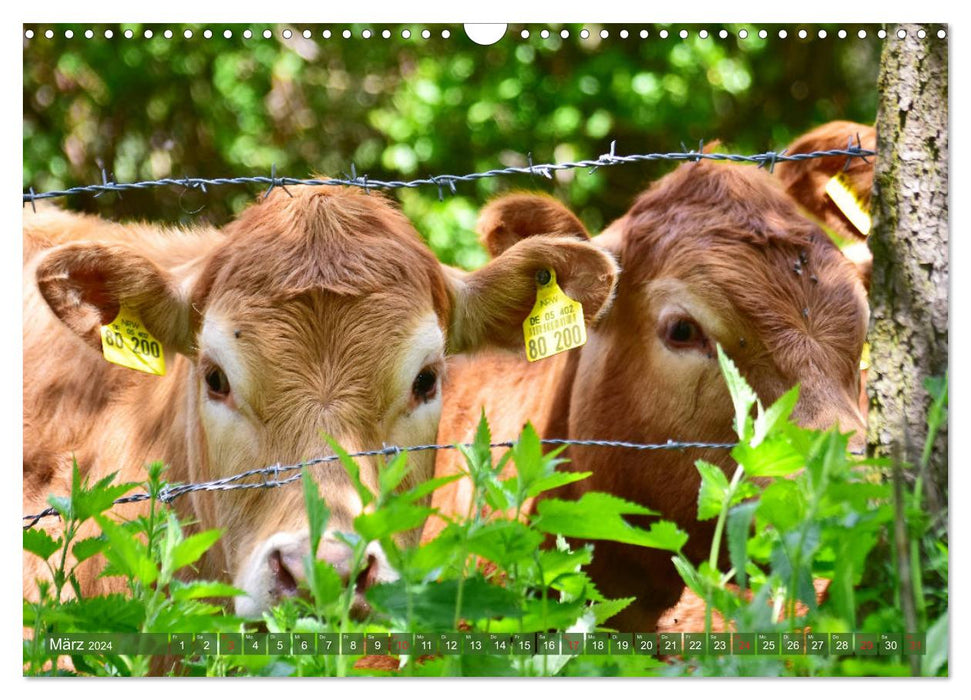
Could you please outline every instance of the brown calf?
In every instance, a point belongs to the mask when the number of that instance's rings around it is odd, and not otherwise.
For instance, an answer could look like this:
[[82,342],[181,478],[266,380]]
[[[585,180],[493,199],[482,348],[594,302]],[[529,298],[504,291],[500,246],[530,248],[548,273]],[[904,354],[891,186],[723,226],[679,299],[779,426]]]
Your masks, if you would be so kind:
[[[528,419],[545,438],[599,439],[654,443],[675,440],[715,442],[734,441],[732,404],[717,364],[715,342],[724,347],[766,406],[798,382],[803,390],[793,418],[808,426],[860,430],[863,424],[856,403],[859,381],[859,360],[869,313],[859,274],[820,228],[802,216],[771,175],[753,168],[702,162],[683,165],[640,196],[628,214],[591,242],[615,254],[622,270],[614,303],[590,331],[586,346],[531,365],[520,357],[495,352],[456,360],[446,384],[440,442],[469,441],[482,406],[497,437],[515,436]],[[591,447],[570,447],[570,469],[593,472],[591,477],[565,488],[558,497],[578,497],[587,490],[607,491],[661,512],[690,534],[685,554],[697,561],[708,554],[713,525],[696,521],[699,476],[693,464],[699,458],[718,464],[730,475],[734,466],[725,450],[638,452]],[[590,573],[602,592],[611,597],[637,596],[637,601],[609,623],[623,630],[653,631],[661,613],[676,602],[684,587],[666,552],[598,541]],[[518,195],[497,200],[484,211],[480,231],[493,254],[501,251],[504,243],[555,230],[585,239],[587,234],[572,215],[551,198]],[[448,513],[466,513],[470,486],[462,479],[437,493],[432,503]],[[439,476],[457,470],[455,455],[441,453],[435,468]],[[441,527],[440,521],[430,520],[422,537],[431,538]]]
[[[304,187],[291,196],[279,189],[224,229],[165,230],[147,225],[124,225],[50,209],[24,215],[24,512],[42,510],[47,494],[68,492],[73,457],[87,478],[95,479],[117,470],[121,481],[141,481],[147,461],[164,460],[170,482],[201,482],[268,465],[293,463],[328,452],[320,433],[330,434],[348,450],[434,442],[439,418],[445,356],[489,346],[508,347],[522,343],[520,324],[534,302],[536,270],[550,267],[594,320],[612,293],[617,269],[611,257],[583,243],[547,236],[519,242],[478,272],[468,274],[440,266],[403,215],[384,198],[356,191]],[[258,615],[281,596],[295,594],[310,546],[300,487],[191,494],[175,502],[180,512],[206,528],[221,528],[225,535],[200,564],[199,576],[232,582],[247,593],[235,599],[237,614]],[[168,373],[156,377],[111,364],[101,357],[100,325],[112,322],[122,306],[134,312],[164,347]],[[314,471],[332,514],[318,556],[347,571],[350,552],[333,534],[349,530],[362,505],[342,468],[328,465]],[[372,542],[362,585],[394,577],[378,544]],[[96,579],[100,563],[83,563],[80,583],[91,595],[118,587],[118,579]],[[24,555],[24,596],[33,597],[43,568],[35,556]],[[432,476],[433,456],[418,454],[402,489]],[[377,486],[377,461],[363,460],[361,478],[372,490]],[[140,505],[117,507],[120,517],[135,517]],[[402,543],[415,542],[419,532],[403,534]]]

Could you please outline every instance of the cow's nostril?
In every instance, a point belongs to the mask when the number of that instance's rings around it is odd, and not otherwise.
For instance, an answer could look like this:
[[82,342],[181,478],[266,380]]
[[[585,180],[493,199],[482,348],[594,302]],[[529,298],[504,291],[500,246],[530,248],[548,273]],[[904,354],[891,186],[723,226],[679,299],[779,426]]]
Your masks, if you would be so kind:
[[271,593],[278,598],[289,597],[295,597],[298,593],[298,587],[296,579],[293,574],[284,562],[283,557],[279,549],[274,549],[270,554],[268,560],[269,567],[272,574],[272,589]]
[[355,592],[362,593],[375,583],[378,578],[380,564],[377,557],[373,554],[369,554],[365,568],[361,572],[358,576],[355,582]]

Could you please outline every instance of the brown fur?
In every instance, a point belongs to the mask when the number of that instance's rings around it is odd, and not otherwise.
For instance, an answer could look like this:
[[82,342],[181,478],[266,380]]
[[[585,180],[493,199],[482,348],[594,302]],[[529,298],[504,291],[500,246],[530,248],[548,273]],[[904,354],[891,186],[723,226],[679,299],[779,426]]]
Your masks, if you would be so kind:
[[[868,315],[863,288],[853,268],[820,229],[798,213],[795,206],[767,173],[751,168],[702,162],[682,166],[643,193],[627,215],[610,227],[601,243],[618,256],[622,271],[614,303],[591,331],[586,347],[529,366],[522,360],[491,354],[456,361],[446,387],[439,441],[468,441],[482,405],[497,439],[511,439],[529,419],[543,437],[661,442],[669,439],[712,442],[733,441],[732,408],[710,341],[720,342],[767,406],[797,382],[803,387],[795,418],[814,428],[840,423],[844,429],[859,430],[863,424],[854,402],[859,380],[857,369]],[[570,469],[594,472],[590,478],[560,490],[559,497],[577,497],[587,490],[607,491],[662,512],[690,534],[685,554],[696,560],[707,556],[713,524],[696,522],[699,477],[693,463],[699,458],[718,464],[730,477],[735,467],[724,450],[638,452],[589,447],[570,447]],[[623,630],[652,631],[662,612],[676,602],[684,586],[667,553],[598,541],[590,572],[602,592],[610,597],[637,596],[639,601],[609,622]],[[705,345],[675,351],[664,344],[662,316],[673,311],[695,318],[709,338]],[[437,492],[432,502],[448,514],[467,512],[469,487],[462,479]],[[436,474],[454,473],[458,467],[456,455],[439,454]],[[428,521],[423,538],[430,539],[441,527],[441,521]]]
[[[279,189],[222,230],[169,231],[142,224],[119,224],[51,209],[24,214],[24,513],[43,509],[47,495],[69,491],[72,458],[90,480],[119,470],[118,481],[144,481],[144,464],[159,459],[170,465],[165,477],[172,482],[199,482],[275,463],[292,463],[328,452],[320,433],[332,434],[349,452],[398,441],[428,442],[435,434],[406,434],[415,399],[409,399],[411,378],[398,376],[418,321],[432,313],[447,347],[456,352],[519,345],[506,327],[519,328],[535,297],[535,271],[551,265],[595,318],[612,294],[617,267],[609,255],[580,244],[551,237],[523,241],[476,273],[442,268],[401,213],[383,197],[351,189],[299,188],[291,196]],[[197,520],[202,528],[223,528],[224,538],[199,564],[200,577],[232,581],[254,546],[272,534],[306,529],[300,487],[192,494],[174,502],[182,517]],[[99,326],[111,320],[121,305],[133,308],[164,347],[168,373],[159,378],[107,363],[101,356]],[[330,528],[348,530],[359,509],[344,470],[327,465],[315,473],[331,511]],[[225,400],[208,397],[204,377],[215,349],[230,354],[241,377]],[[78,579],[88,595],[119,588],[119,579],[95,578],[102,562],[94,558],[83,565]],[[45,575],[38,558],[24,554],[24,588],[26,597],[36,596],[35,579]],[[402,488],[431,476],[431,457],[418,457]],[[363,460],[361,479],[374,489],[377,483],[376,460]],[[202,332],[210,322],[223,330],[215,338],[225,347],[207,346]],[[128,519],[144,511],[142,504],[114,508],[112,514]],[[61,524],[47,519],[42,525],[57,535]]]

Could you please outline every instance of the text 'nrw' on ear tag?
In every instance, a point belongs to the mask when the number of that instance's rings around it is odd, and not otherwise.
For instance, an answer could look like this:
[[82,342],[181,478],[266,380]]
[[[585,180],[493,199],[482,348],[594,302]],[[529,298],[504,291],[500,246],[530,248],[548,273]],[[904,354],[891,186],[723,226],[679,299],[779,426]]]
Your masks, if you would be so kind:
[[853,225],[862,235],[867,236],[871,227],[871,219],[845,181],[842,174],[837,174],[828,181],[825,190],[828,196]]
[[558,287],[554,270],[540,270],[537,274],[537,296],[535,305],[523,325],[524,336],[527,359],[531,362],[545,358],[584,344],[587,340],[581,303],[570,298]]
[[132,369],[156,375],[165,375],[164,355],[161,343],[151,335],[133,310],[122,306],[116,318],[109,324],[101,326],[101,332],[103,355],[110,362]]

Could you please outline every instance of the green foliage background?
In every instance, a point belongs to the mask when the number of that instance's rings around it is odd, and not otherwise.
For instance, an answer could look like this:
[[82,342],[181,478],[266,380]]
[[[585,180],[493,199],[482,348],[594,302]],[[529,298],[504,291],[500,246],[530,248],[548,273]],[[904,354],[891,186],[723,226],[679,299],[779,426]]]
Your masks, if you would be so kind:
[[[866,25],[867,39],[858,38],[856,26],[807,25],[808,39],[798,39],[799,25],[766,25],[770,35],[762,40],[750,25],[745,40],[738,37],[741,26],[726,26],[728,39],[717,38],[722,26],[705,25],[709,38],[698,38],[699,25],[688,25],[689,39],[679,38],[680,26],[667,26],[668,38],[659,38],[661,26],[561,25],[510,25],[504,38],[489,48],[472,43],[459,25],[429,25],[430,39],[420,37],[424,25],[279,26],[247,25],[57,25],[53,39],[43,36],[48,26],[30,26],[35,38],[24,41],[24,188],[39,191],[100,182],[102,166],[116,182],[184,176],[227,177],[277,174],[295,177],[349,174],[352,162],[358,173],[384,179],[467,173],[511,165],[560,161],[599,156],[616,140],[618,153],[669,152],[719,138],[734,152],[778,151],[803,131],[835,118],[872,123],[877,110],[878,26]],[[490,196],[507,189],[545,189],[568,203],[594,232],[625,211],[638,191],[672,167],[661,163],[560,173],[554,179],[519,177],[461,183],[440,202],[435,187],[395,192],[407,215],[444,261],[474,268],[486,259],[473,234],[476,212]],[[61,200],[63,206],[101,213],[109,218],[224,223],[260,192],[254,186],[185,192],[177,188]]]

